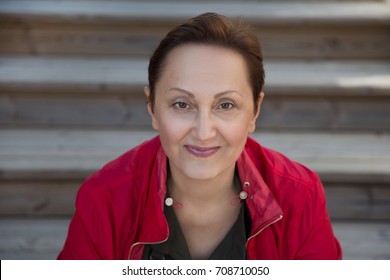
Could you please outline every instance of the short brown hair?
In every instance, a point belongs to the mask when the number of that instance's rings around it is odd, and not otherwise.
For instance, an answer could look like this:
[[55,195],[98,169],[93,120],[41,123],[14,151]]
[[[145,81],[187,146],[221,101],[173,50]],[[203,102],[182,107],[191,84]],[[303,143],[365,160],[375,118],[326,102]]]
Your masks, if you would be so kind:
[[245,60],[248,68],[249,80],[252,90],[255,112],[257,111],[257,103],[264,84],[265,73],[263,67],[263,59],[260,44],[256,36],[248,25],[243,24],[242,20],[232,21],[224,16],[214,13],[205,13],[190,19],[179,26],[171,30],[160,43],[150,59],[148,70],[148,76],[150,93],[148,101],[153,109],[155,97],[155,87],[160,77],[163,70],[166,57],[174,48],[187,44],[199,44],[214,45],[234,50],[241,54]]

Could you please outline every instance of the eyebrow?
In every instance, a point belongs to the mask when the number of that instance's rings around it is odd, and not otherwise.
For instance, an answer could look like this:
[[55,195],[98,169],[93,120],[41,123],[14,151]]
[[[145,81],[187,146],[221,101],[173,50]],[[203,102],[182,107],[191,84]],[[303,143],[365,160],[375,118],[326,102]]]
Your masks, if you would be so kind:
[[[178,91],[187,95],[192,98],[195,98],[195,95],[192,93],[184,89],[179,88],[175,87],[168,89],[168,92],[173,91]],[[231,93],[236,93],[241,96],[242,94],[239,92],[235,90],[228,90],[216,94],[214,97],[216,99],[224,95]]]

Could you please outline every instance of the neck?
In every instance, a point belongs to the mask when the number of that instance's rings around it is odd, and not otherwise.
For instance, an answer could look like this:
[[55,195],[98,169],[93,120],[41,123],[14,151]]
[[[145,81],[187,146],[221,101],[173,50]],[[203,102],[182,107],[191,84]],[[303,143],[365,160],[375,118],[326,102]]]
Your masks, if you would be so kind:
[[210,203],[214,203],[231,199],[232,196],[237,194],[238,190],[234,180],[235,164],[231,168],[213,178],[205,180],[190,178],[170,168],[167,184],[170,196],[175,200],[183,204],[187,204],[189,203],[203,206]]

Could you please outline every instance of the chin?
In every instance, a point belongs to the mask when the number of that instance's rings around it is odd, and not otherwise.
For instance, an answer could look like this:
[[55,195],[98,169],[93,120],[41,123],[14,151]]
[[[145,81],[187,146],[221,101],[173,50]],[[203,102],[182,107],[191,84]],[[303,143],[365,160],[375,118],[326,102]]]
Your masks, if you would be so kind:
[[188,177],[195,180],[210,180],[215,178],[221,174],[224,171],[219,169],[211,167],[209,165],[205,165],[201,166],[189,166],[181,171]]

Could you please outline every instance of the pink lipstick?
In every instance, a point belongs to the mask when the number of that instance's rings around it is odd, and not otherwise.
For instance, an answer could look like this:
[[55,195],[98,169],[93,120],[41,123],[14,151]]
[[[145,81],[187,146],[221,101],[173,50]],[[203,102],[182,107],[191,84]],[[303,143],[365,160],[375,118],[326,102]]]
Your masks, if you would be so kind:
[[217,152],[219,148],[220,147],[202,147],[190,145],[185,145],[186,150],[191,154],[197,157],[204,158],[211,156]]

